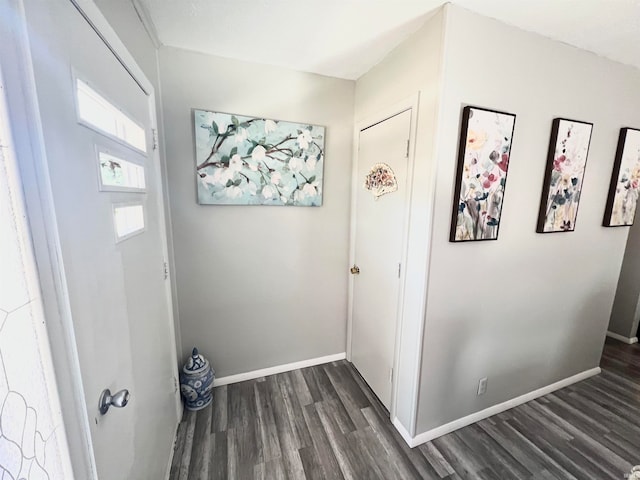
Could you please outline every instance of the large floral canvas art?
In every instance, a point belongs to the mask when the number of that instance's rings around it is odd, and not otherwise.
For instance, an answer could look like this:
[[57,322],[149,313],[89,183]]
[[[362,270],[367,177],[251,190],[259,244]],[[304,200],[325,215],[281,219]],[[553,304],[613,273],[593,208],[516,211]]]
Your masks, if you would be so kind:
[[560,118],[556,118],[553,122],[546,169],[541,199],[537,228],[537,233],[565,232],[574,230],[579,206],[591,135],[593,124]]
[[620,134],[604,217],[603,226],[628,226],[633,224],[640,190],[640,130],[629,128],[622,128]]
[[198,203],[203,204],[228,205],[275,205],[320,206],[322,202],[325,128],[320,126],[221,113],[194,109],[197,187]]
[[451,242],[482,240],[497,240],[499,230],[516,115],[507,113],[467,106],[463,111],[458,163],[450,237]]

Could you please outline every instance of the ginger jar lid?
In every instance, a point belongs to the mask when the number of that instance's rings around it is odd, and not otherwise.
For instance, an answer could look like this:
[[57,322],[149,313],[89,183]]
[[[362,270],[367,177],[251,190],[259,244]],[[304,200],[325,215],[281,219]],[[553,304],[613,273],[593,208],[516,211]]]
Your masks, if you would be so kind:
[[200,354],[199,353],[197,348],[194,348],[191,356],[187,361],[183,367],[184,373],[189,374],[194,374],[202,372],[209,368],[209,361]]

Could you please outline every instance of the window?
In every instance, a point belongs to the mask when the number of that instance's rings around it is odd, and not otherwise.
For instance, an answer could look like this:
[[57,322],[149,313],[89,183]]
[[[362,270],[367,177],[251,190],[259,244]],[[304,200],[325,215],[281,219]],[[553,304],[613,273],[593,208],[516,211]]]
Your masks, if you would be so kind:
[[128,116],[81,80],[76,78],[76,88],[78,115],[81,122],[96,129],[101,132],[118,139],[140,151],[147,152],[145,130]]
[[145,174],[145,170],[144,166],[123,159],[105,151],[98,149],[100,191],[133,191],[144,192],[146,188]]
[[[42,295],[38,281],[39,273],[33,251],[32,237],[22,190],[34,177],[34,172],[27,173],[22,182],[8,113],[3,75],[0,70],[0,351],[0,404],[2,408],[2,434],[0,440],[0,478],[22,478],[26,475],[32,478],[73,478],[66,435],[49,341],[56,337],[50,332],[51,325],[46,321],[41,301]],[[14,99],[14,106],[23,107],[25,98]],[[34,446],[41,455],[38,460],[34,460]],[[8,72],[13,79],[19,79],[18,72]],[[35,245],[43,245],[45,241],[42,235]],[[19,118],[19,125],[32,125]],[[16,109],[17,117],[21,117],[22,110]],[[22,161],[31,162],[27,155]],[[8,58],[6,65],[12,66]]]
[[145,229],[144,208],[142,204],[121,204],[113,206],[114,223],[116,236],[116,243],[124,240],[144,231]]

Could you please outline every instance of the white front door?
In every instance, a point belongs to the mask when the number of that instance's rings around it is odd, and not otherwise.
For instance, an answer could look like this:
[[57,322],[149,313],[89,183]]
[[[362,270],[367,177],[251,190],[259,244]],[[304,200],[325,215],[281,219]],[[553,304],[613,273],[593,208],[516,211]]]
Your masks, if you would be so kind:
[[[408,110],[360,131],[357,179],[355,245],[355,264],[360,272],[354,274],[351,359],[354,365],[385,406],[390,410],[392,389],[392,371],[398,309],[398,300],[401,269],[401,259],[407,190],[408,145],[412,112]],[[363,186],[366,177],[375,164],[385,164],[394,172],[397,183],[397,190],[377,198]]]
[[[153,143],[151,110],[153,98],[145,93],[72,3],[65,0],[48,1],[24,0],[48,167],[49,179],[54,203],[65,281],[81,369],[82,379],[97,471],[100,480],[157,480],[164,477],[177,423],[175,372],[175,349],[164,268],[166,258],[164,222],[161,209],[160,170]],[[105,416],[98,411],[99,394],[107,388],[114,392],[127,388],[132,396],[125,408],[111,408]],[[108,185],[128,177],[139,188],[141,168],[144,172],[143,192],[116,191]],[[78,89],[81,85],[92,99],[78,100]],[[80,117],[94,117],[98,125],[81,124]],[[132,235],[131,229],[140,224],[145,225],[142,231]],[[121,238],[116,238],[116,215],[121,229]]]

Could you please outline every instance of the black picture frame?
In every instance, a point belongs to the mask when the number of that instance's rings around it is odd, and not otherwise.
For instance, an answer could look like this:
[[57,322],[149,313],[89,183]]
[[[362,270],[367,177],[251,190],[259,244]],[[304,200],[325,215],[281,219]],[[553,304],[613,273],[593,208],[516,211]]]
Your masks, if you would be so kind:
[[[626,127],[620,129],[619,136],[611,179],[605,209],[602,225],[606,227],[622,227],[634,225],[635,215],[637,211],[637,198],[635,199],[632,218],[630,222],[612,224],[613,211],[618,191],[618,184],[623,182],[620,178],[620,171],[622,166],[622,162],[626,152],[627,140],[630,132],[636,132],[640,135],[640,129]],[[628,191],[633,188],[634,190],[640,188],[637,182],[634,188],[633,181],[630,177],[628,184],[623,187]]]
[[[459,141],[458,155],[449,241],[457,243],[461,242],[497,240],[499,231],[503,203],[515,127],[516,115],[508,112],[467,105],[463,108]],[[498,180],[488,177],[496,174],[490,174],[484,181],[490,183],[490,187],[501,191],[490,191],[484,190],[480,197],[473,198],[467,197],[461,198],[463,179],[468,158],[468,148],[472,150],[469,125],[475,111],[484,114],[494,114],[498,116],[510,117],[510,121],[505,118],[501,120],[512,122],[508,135],[503,135],[495,140],[505,142],[501,147],[501,152],[492,151],[485,160],[490,159],[495,165],[494,170],[499,174],[499,186],[493,184]],[[488,198],[477,200],[485,195],[500,195],[500,205],[496,216],[484,216],[484,228],[480,223],[481,209],[479,202]],[[467,228],[461,233],[458,227],[465,228],[461,223],[469,222],[469,218],[465,218],[465,212],[466,208],[474,208],[475,212],[469,216],[474,227],[472,233]],[[477,174],[466,178],[476,183],[482,174]],[[474,157],[469,155],[472,162]],[[496,152],[498,156],[494,159]],[[478,185],[482,187],[482,182]],[[496,122],[500,119],[496,118]]]
[[[577,217],[584,179],[593,129],[593,123],[563,118],[555,118],[552,123],[551,133],[548,151],[536,229],[536,233],[558,233],[574,231]],[[564,127],[563,122],[589,126],[589,136],[586,147],[582,169],[580,176],[570,176],[567,185],[562,185],[553,182],[564,181],[565,174],[558,170],[563,168],[562,164],[568,165],[572,162],[578,161],[578,159],[566,159],[566,148],[562,149],[564,153],[556,158],[560,128]],[[573,202],[576,197],[576,192],[572,187],[578,187],[577,194],[577,203],[575,207],[575,212],[570,220],[563,221],[561,228],[546,229],[547,217],[554,210],[558,211],[569,202]],[[552,186],[560,191],[554,197],[551,206],[549,196]],[[560,143],[565,147],[570,135],[571,129],[568,134]],[[565,156],[565,160],[560,161],[562,156]],[[557,174],[562,175],[559,179]],[[568,206],[562,209],[567,210]]]

